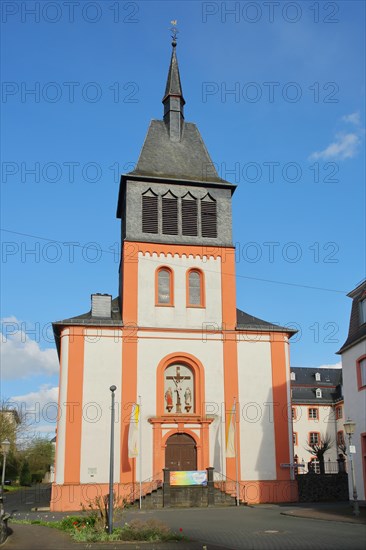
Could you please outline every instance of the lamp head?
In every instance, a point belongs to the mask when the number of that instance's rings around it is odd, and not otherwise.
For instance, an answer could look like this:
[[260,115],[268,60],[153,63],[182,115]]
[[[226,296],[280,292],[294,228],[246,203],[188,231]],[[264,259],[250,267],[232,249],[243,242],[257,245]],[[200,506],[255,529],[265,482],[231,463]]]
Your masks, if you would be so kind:
[[347,421],[345,422],[344,423],[344,428],[347,435],[352,435],[355,431],[356,423],[348,417]]
[[1,442],[1,450],[3,454],[7,454],[9,451],[11,443],[10,442],[8,439],[6,439]]

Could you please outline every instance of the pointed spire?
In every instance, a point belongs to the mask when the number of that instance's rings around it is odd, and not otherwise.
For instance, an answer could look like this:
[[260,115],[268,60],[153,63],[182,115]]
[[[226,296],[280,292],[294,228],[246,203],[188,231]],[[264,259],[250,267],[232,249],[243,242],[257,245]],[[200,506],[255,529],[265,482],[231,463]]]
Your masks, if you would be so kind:
[[177,21],[172,21],[173,26],[172,31],[172,52],[170,64],[164,96],[162,102],[164,106],[164,120],[168,128],[170,139],[173,141],[180,141],[182,134],[184,122],[184,107],[185,101],[183,95],[176,52],[176,41],[178,29],[175,26]]

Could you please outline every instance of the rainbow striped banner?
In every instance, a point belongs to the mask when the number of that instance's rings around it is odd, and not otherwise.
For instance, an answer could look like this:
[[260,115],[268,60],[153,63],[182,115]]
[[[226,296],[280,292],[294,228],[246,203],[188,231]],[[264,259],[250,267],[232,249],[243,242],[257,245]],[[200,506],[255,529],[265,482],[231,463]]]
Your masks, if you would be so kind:
[[200,485],[207,486],[207,470],[201,471],[170,471],[170,485],[179,486],[196,485]]

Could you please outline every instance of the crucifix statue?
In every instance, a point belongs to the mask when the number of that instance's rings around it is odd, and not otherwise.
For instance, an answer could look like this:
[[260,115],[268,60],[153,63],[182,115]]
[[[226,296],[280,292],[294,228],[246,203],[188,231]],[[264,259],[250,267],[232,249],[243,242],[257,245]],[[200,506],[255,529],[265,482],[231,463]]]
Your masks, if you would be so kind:
[[190,380],[192,376],[181,376],[180,372],[180,368],[178,365],[176,368],[176,375],[174,376],[167,376],[166,378],[167,380],[171,380],[174,382],[176,389],[174,390],[177,394],[176,410],[177,414],[182,412],[181,407],[181,397],[180,392],[182,391],[181,382],[184,380]]

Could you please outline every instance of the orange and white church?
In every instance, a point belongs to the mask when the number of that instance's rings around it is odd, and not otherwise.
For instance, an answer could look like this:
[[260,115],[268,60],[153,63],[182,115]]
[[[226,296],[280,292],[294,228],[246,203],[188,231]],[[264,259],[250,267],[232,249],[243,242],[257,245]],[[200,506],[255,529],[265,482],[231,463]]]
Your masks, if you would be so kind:
[[[214,479],[226,480],[225,489],[234,491],[235,483],[239,482],[241,502],[284,502],[298,499],[292,468],[285,467],[293,462],[290,385],[289,340],[294,331],[268,323],[236,308],[235,251],[232,234],[232,202],[235,186],[219,177],[196,125],[185,121],[183,95],[176,54],[176,43],[173,39],[171,59],[163,102],[163,120],[151,120],[136,168],[121,177],[117,214],[121,221],[121,256],[118,297],[102,294],[92,294],[91,310],[87,313],[57,322],[53,325],[60,363],[59,402],[55,472],[51,504],[54,511],[77,510],[98,495],[108,493],[111,431],[111,385],[115,385],[116,416],[114,426],[114,491],[125,496],[140,485],[144,494],[163,478],[163,470],[190,471],[214,468]],[[136,403],[140,403],[136,448],[131,453],[131,412],[136,411]]]

